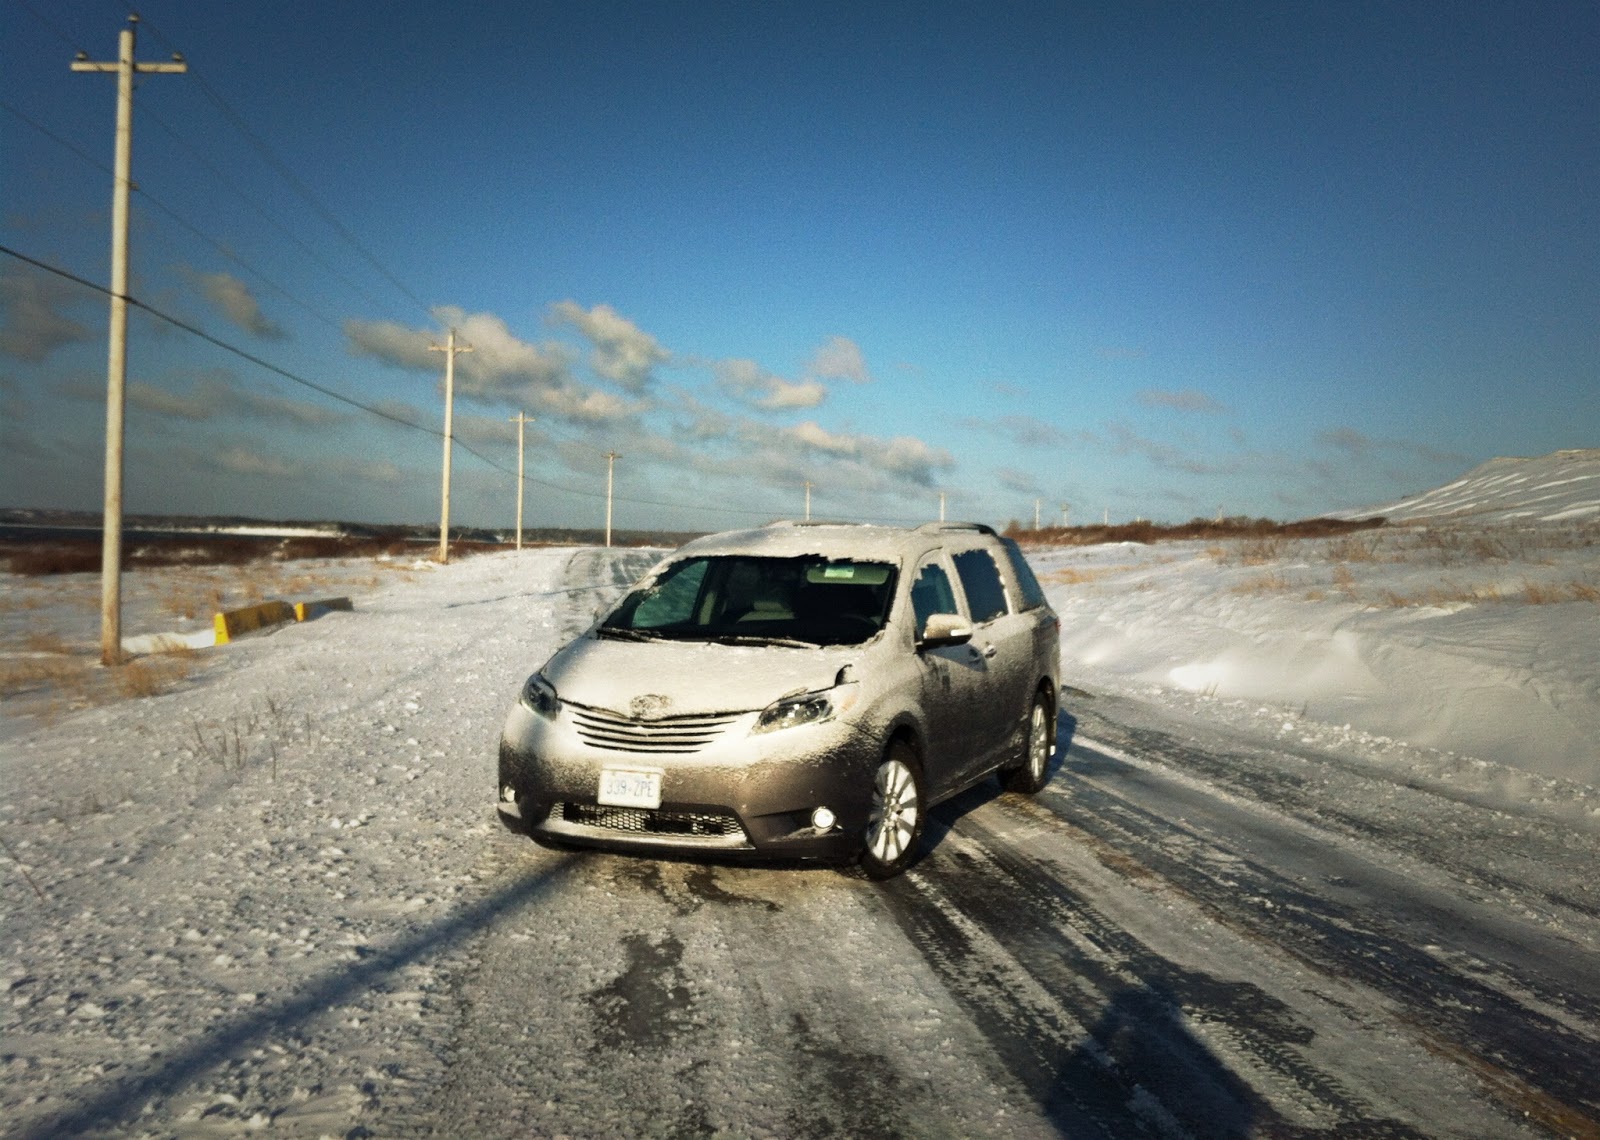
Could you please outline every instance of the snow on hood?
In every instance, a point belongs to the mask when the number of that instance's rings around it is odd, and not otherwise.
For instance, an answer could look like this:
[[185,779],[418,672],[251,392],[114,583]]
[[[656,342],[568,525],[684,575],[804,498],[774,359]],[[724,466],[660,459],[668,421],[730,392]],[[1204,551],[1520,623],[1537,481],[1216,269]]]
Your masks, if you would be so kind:
[[656,715],[669,716],[761,710],[779,697],[795,692],[831,688],[840,669],[860,656],[860,646],[801,648],[778,646],[729,646],[711,643],[670,641],[634,642],[583,636],[560,650],[541,671],[565,701],[630,715],[630,702],[637,696],[651,695],[667,699]]

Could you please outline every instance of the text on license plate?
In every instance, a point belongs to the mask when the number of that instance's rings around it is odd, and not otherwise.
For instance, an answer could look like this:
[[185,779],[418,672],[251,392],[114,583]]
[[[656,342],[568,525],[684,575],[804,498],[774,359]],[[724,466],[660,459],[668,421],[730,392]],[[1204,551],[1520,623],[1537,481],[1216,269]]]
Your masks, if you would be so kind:
[[600,773],[597,799],[601,805],[622,807],[659,808],[661,800],[661,773],[657,771],[633,769],[605,768]]

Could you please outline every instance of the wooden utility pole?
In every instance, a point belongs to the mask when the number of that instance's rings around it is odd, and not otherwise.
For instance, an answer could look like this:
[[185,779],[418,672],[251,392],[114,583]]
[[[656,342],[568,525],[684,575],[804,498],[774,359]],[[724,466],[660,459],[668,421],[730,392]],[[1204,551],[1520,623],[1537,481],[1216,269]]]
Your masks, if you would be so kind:
[[604,455],[608,459],[605,535],[605,545],[608,549],[612,544],[612,517],[614,464],[616,459],[621,457],[618,453],[609,452]]
[[129,192],[131,184],[133,82],[134,74],[185,73],[188,66],[176,52],[171,63],[136,63],[135,54],[137,15],[130,15],[128,25],[120,34],[117,62],[93,62],[81,51],[71,65],[72,72],[117,73],[118,81],[113,192],[106,444],[102,541],[102,604],[101,659],[105,666],[122,662],[120,573],[121,569],[124,461],[123,456],[126,372]]
[[524,466],[524,430],[526,422],[534,422],[534,418],[526,416],[523,412],[519,411],[518,415],[509,420],[518,424],[518,455],[516,513],[516,550],[520,551],[522,547],[523,516]]
[[456,329],[450,328],[445,346],[429,345],[429,351],[440,351],[446,353],[446,378],[440,542],[437,561],[445,564],[448,560],[448,537],[450,498],[450,486],[453,432],[453,378],[455,357],[458,353],[474,351],[471,346],[456,343]]
[[946,492],[940,490],[939,495],[939,521],[942,522],[946,521]]
[[805,492],[805,499],[804,520],[808,522],[811,520],[811,493],[813,485],[812,481],[805,481],[803,485]]

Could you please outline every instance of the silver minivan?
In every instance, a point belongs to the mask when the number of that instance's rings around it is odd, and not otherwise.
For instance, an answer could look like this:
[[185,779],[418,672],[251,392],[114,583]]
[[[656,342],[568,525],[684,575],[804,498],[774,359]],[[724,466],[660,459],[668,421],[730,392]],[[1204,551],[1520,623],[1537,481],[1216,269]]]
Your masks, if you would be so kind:
[[1045,784],[1055,746],[1059,660],[1059,623],[1016,543],[982,525],[938,523],[916,527],[782,523],[693,540],[656,565],[625,597],[527,679],[505,722],[499,754],[498,812],[507,826],[545,841],[610,848],[855,861],[874,879],[897,875],[915,859],[928,808],[998,773],[1009,790],[1032,794]]

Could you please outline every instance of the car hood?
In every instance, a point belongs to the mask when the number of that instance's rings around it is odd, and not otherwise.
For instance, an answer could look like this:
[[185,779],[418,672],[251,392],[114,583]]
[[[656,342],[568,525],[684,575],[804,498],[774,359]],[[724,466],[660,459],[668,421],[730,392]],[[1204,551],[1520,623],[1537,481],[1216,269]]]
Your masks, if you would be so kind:
[[746,712],[761,709],[791,692],[822,690],[833,686],[842,667],[860,658],[863,646],[803,648],[780,646],[729,646],[709,643],[669,641],[631,642],[585,636],[564,647],[541,670],[562,700],[645,719],[685,715]]

